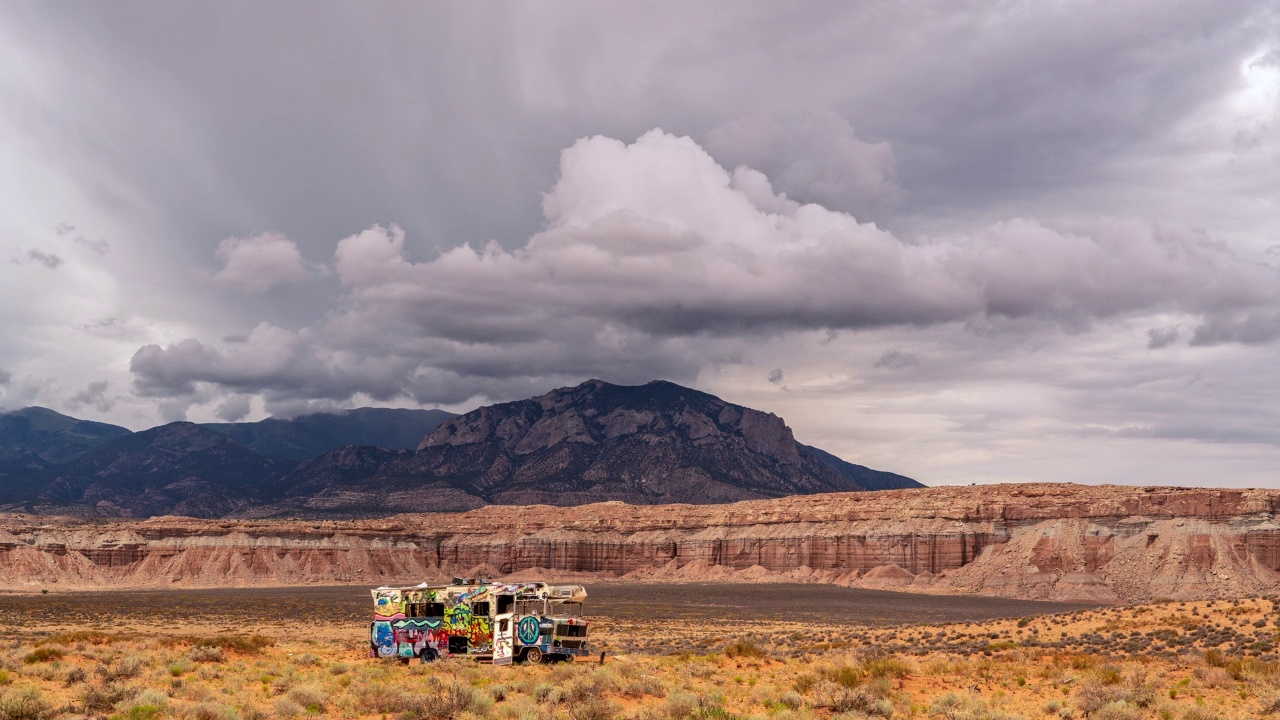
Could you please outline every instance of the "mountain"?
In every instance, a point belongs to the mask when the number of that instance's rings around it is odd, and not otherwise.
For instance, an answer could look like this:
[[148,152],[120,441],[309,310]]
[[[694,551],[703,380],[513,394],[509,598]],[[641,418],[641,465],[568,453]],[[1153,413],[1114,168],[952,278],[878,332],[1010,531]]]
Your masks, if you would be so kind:
[[910,478],[890,472],[874,470],[866,467],[848,462],[832,454],[815,447],[799,445],[803,450],[813,454],[824,464],[851,479],[864,490],[872,491],[898,489],[921,488],[922,484]]
[[712,395],[660,380],[641,386],[618,386],[594,379],[575,387],[559,389],[532,399],[489,406],[447,420],[423,439],[415,453],[390,458],[375,476],[352,476],[320,488],[308,477],[325,471],[338,457],[322,456],[295,471],[284,485],[319,489],[318,503],[294,496],[287,504],[294,508],[363,514],[373,509],[411,511],[456,510],[487,504],[521,505],[530,504],[574,505],[613,500],[642,504],[679,502],[720,503],[759,498],[892,487],[923,487],[911,479],[854,465],[797,442],[781,417],[726,402]]
[[174,514],[198,517],[219,517],[263,501],[277,492],[276,482],[291,464],[261,456],[220,434],[187,422],[177,422],[118,438],[89,451],[74,460],[47,471],[52,477],[41,490],[36,501],[49,505],[103,508],[105,512],[139,516]]
[[350,445],[374,446],[394,450],[414,449],[424,436],[455,414],[436,409],[426,410],[379,408],[360,408],[337,413],[319,413],[288,419],[269,418],[258,422],[242,423],[206,423],[202,427],[224,435],[241,445],[267,457],[299,461]]
[[41,407],[29,407],[0,415],[0,460],[10,465],[27,466],[34,462],[44,466],[68,461],[88,450],[114,439],[131,434],[128,429],[103,423],[81,420]]
[[186,515],[200,517],[377,517],[416,511],[464,511],[487,505],[575,505],[618,500],[635,504],[686,503],[707,504],[820,493],[923,487],[907,477],[859,466],[798,442],[781,418],[666,381],[626,387],[594,380],[527,400],[487,406],[457,417],[440,411],[368,409],[248,423],[201,425],[179,422],[136,433],[49,413],[23,411],[42,419],[45,436],[28,429],[22,437],[85,438],[118,435],[60,461],[45,460],[36,450],[52,453],[55,445],[27,442],[0,459],[0,510],[80,515]]

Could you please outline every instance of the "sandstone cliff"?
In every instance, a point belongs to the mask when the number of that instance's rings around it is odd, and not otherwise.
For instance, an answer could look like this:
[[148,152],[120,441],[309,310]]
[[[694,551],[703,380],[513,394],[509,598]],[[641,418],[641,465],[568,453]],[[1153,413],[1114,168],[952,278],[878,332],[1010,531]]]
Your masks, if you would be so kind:
[[460,514],[423,514],[354,521],[208,520],[162,517],[141,521],[100,521],[11,515],[0,518],[0,586],[13,589],[417,582],[455,575],[653,580],[798,581],[940,593],[976,593],[1035,599],[1127,601],[1269,593],[1280,589],[1280,491],[1112,487],[1037,484],[826,494],[718,505],[631,506],[616,501],[573,508],[488,506]]

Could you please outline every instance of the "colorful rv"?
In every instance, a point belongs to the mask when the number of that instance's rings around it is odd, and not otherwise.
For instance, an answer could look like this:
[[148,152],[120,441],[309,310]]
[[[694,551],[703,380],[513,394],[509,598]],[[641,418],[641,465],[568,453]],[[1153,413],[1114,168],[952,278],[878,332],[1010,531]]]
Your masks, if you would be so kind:
[[370,628],[370,657],[409,659],[417,657],[424,663],[451,656],[470,656],[502,665],[514,662],[538,662],[571,659],[589,654],[587,639],[589,623],[583,618],[583,604],[588,594],[582,585],[555,586],[540,582],[506,584],[477,579],[454,578],[453,584],[439,586],[383,587],[371,590],[376,610]]

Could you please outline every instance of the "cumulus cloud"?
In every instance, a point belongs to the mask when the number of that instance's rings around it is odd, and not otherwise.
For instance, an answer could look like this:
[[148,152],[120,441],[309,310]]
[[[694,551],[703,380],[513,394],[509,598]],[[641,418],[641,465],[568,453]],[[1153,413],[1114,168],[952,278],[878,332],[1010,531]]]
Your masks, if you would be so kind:
[[68,401],[68,406],[73,409],[78,409],[82,407],[91,407],[101,412],[108,412],[116,405],[114,400],[106,395],[110,385],[109,381],[100,380],[89,383],[87,387],[73,395]]
[[237,394],[231,396],[219,405],[216,411],[216,417],[225,422],[236,422],[241,420],[249,415],[251,408],[251,400],[249,396]]
[[905,194],[897,179],[895,155],[887,142],[869,143],[859,139],[848,121],[829,110],[791,117],[753,116],[733,121],[711,131],[707,137],[706,149],[726,167],[745,166],[761,172],[770,178],[774,187],[792,201],[819,203],[830,209],[847,212],[862,221],[883,219],[902,202]]
[[225,266],[211,277],[215,282],[239,288],[255,294],[261,294],[278,285],[301,282],[312,274],[303,259],[296,243],[279,233],[263,233],[245,238],[232,237],[222,240],[215,253]]
[[[875,225],[818,204],[795,205],[769,189],[769,178],[727,171],[694,141],[655,130],[629,144],[601,136],[582,139],[562,153],[559,180],[543,200],[546,227],[520,248],[463,244],[422,263],[407,259],[402,228],[375,226],[338,242],[333,265],[345,293],[341,310],[316,327],[292,330],[263,322],[242,342],[221,348],[195,339],[138,349],[130,365],[138,392],[159,398],[191,395],[202,383],[237,392],[263,392],[270,403],[302,398],[341,401],[358,392],[379,400],[407,396],[423,402],[457,402],[471,394],[507,394],[557,378],[602,375],[618,379],[690,378],[709,363],[732,361],[757,337],[809,330],[837,331],[968,323],[995,333],[1005,321],[1076,332],[1108,319],[1173,311],[1201,318],[1205,327],[1237,328],[1215,334],[1198,330],[1193,343],[1235,342],[1263,336],[1239,326],[1238,318],[1271,311],[1277,300],[1276,271],[1241,260],[1202,233],[1177,226],[1127,221],[1102,222],[1090,233],[1058,231],[1031,219],[1011,219],[967,232],[906,242]],[[918,358],[892,350],[876,366],[909,368]]]

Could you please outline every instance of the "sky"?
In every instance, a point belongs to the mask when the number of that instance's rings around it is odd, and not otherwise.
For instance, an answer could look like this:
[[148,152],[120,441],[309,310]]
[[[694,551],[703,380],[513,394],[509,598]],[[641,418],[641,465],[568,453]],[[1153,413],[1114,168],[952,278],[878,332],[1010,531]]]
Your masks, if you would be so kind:
[[955,2],[725,2],[677,3],[0,3],[0,266],[0,409],[36,405],[137,430],[170,421],[243,421],[360,406],[472,408],[598,378],[627,385],[666,378],[784,417],[800,441],[932,484],[1032,481],[1280,487],[1280,8],[1265,1]]

